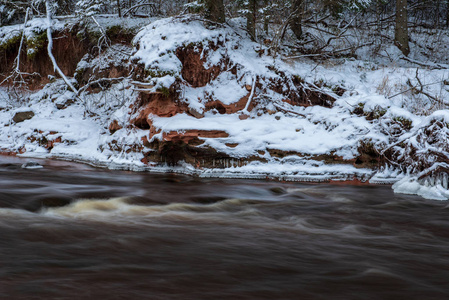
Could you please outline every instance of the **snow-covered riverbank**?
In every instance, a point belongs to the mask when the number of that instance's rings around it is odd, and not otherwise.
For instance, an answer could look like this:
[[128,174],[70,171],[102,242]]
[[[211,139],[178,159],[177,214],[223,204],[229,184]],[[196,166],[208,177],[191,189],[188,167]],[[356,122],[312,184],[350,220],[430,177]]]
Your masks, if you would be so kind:
[[[160,172],[178,172],[204,177],[261,178],[305,181],[358,180],[376,183],[397,183],[393,186],[397,192],[418,194],[426,198],[448,199],[446,166],[433,167],[447,159],[447,137],[449,130],[449,113],[444,108],[449,97],[448,71],[444,69],[418,69],[405,62],[386,65],[359,59],[331,59],[321,64],[302,59],[287,59],[281,55],[267,55],[269,48],[251,41],[236,20],[225,26],[211,26],[192,17],[158,20],[143,28],[134,40],[133,47],[120,45],[103,52],[99,57],[86,56],[78,63],[76,84],[82,85],[79,78],[88,78],[87,84],[98,81],[97,87],[89,86],[77,95],[68,90],[62,80],[53,80],[41,90],[24,92],[9,88],[2,89],[0,100],[0,149],[28,157],[43,157],[79,161],[107,168]],[[134,70],[125,76],[111,80],[111,67],[122,72],[127,69]],[[109,70],[106,78],[99,78],[105,70]],[[440,103],[431,98],[439,97]],[[131,56],[122,55],[128,51]]]

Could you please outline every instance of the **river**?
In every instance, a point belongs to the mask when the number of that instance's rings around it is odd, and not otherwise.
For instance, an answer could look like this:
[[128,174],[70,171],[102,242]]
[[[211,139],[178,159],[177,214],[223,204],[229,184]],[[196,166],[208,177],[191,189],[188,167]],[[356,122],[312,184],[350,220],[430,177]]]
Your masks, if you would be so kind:
[[393,193],[390,186],[360,186],[336,184],[289,183],[257,180],[202,179],[181,175],[138,173],[104,170],[73,163],[45,160],[38,161],[44,168],[32,169],[21,168],[28,159],[0,156],[0,299],[254,299],[449,299],[449,203]]

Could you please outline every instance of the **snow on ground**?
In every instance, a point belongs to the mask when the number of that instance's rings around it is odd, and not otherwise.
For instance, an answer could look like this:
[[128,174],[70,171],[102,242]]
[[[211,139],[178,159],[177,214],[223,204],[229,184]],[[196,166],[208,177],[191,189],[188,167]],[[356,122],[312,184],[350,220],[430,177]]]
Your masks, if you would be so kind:
[[[294,74],[311,83],[320,82],[330,90],[334,87],[342,87],[347,91],[329,108],[317,106],[309,107],[296,107],[283,103],[285,111],[272,114],[259,114],[257,107],[246,120],[240,120],[237,114],[223,115],[207,112],[201,120],[181,113],[170,118],[152,117],[153,125],[162,132],[153,138],[162,138],[164,132],[175,131],[182,132],[190,129],[226,131],[230,136],[223,138],[204,138],[204,144],[235,158],[258,156],[266,159],[266,163],[255,161],[242,166],[229,159],[225,169],[196,169],[186,163],[176,167],[153,164],[146,166],[141,161],[143,154],[132,149],[136,146],[142,146],[141,137],[148,135],[147,131],[125,126],[132,117],[129,107],[136,99],[137,93],[130,88],[127,80],[97,94],[83,94],[80,99],[68,93],[59,80],[40,91],[23,97],[21,106],[6,90],[0,90],[0,149],[11,151],[26,151],[23,155],[31,157],[50,157],[81,161],[107,167],[160,172],[173,171],[208,177],[274,178],[292,180],[367,179],[374,183],[390,183],[401,180],[394,185],[395,192],[418,194],[431,199],[449,199],[449,192],[442,182],[431,183],[421,182],[393,168],[374,170],[358,168],[348,164],[327,164],[315,158],[320,155],[333,155],[348,160],[356,158],[360,141],[368,141],[380,149],[406,135],[408,131],[400,128],[394,133],[386,131],[390,123],[408,119],[412,131],[420,126],[428,115],[445,107],[449,100],[448,70],[424,70],[397,63],[381,66],[362,60],[349,59],[331,60],[320,65],[304,60],[287,60],[259,55],[260,45],[246,40],[240,29],[230,27],[205,29],[198,20],[188,25],[163,18],[146,26],[135,38],[134,44],[141,43],[132,58],[151,68],[161,71],[165,76],[152,78],[167,88],[180,73],[180,62],[174,54],[175,47],[188,43],[201,43],[206,60],[205,67],[220,63],[216,52],[208,50],[209,42],[217,43],[226,42],[226,47],[221,48],[235,65],[241,66],[236,76],[226,71],[203,88],[184,87],[183,93],[184,101],[197,110],[202,110],[204,95],[211,94],[225,104],[235,103],[247,93],[245,86],[252,84],[256,75],[262,78],[276,78],[278,71]],[[28,109],[35,113],[34,118],[15,124],[11,121],[15,113]],[[274,111],[273,102],[280,100],[280,95],[269,91],[260,102]],[[267,152],[272,149],[302,153],[302,157],[294,155],[281,158],[271,157]],[[421,87],[429,94],[436,95],[441,102],[437,102],[421,94],[415,94],[410,86]],[[124,128],[111,134],[108,129],[111,120],[117,120]],[[103,27],[115,24],[113,20],[98,17]],[[56,106],[70,99],[75,102],[62,109]],[[48,142],[60,139],[49,149]],[[0,36],[5,38],[7,33],[0,30]],[[367,115],[376,116],[368,121]]]
[[[45,32],[48,26],[48,22],[46,18],[34,18],[28,21],[26,25],[22,24],[13,25],[9,26],[4,26],[0,27],[0,45],[6,43],[13,38],[17,36],[21,36],[22,32],[24,33],[26,38],[29,39],[34,37],[38,34]],[[53,20],[52,27],[55,30],[63,30],[66,26],[70,26],[68,22],[57,20]]]
[[[273,115],[265,115],[240,121],[237,114],[225,115],[214,115],[208,112],[204,118],[199,119],[183,114],[179,114],[170,118],[153,117],[153,125],[162,130],[160,134],[153,137],[161,139],[164,132],[176,131],[180,132],[192,129],[205,130],[217,130],[226,131],[230,136],[226,138],[215,138],[205,139],[205,144],[219,151],[235,157],[249,157],[261,150],[275,149],[285,151],[292,151],[309,155],[334,154],[345,159],[353,159],[357,154],[358,136],[363,136],[381,141],[383,137],[370,132],[369,128],[373,127],[369,122],[362,118],[356,116],[352,116],[347,112],[337,109],[330,109],[319,107],[310,107],[302,110],[310,117],[306,118],[289,117],[281,113]],[[228,147],[225,143],[238,144],[234,147]],[[322,119],[326,120],[325,124]]]
[[427,183],[421,184],[416,178],[410,177],[406,177],[401,180],[397,182],[393,185],[393,189],[395,193],[409,194],[413,194],[421,196],[426,199],[441,200],[449,200],[449,192],[447,187],[443,187],[442,183],[437,183],[433,185]]

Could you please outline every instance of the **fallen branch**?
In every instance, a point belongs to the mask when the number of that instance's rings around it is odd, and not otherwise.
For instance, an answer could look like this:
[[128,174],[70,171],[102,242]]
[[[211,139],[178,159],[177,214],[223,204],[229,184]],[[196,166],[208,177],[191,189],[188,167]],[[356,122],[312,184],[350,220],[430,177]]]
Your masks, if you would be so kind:
[[154,3],[143,3],[145,4],[141,4],[135,5],[127,10],[127,11],[124,12],[122,16],[125,17],[127,14],[136,9],[144,6],[150,6],[154,9],[155,6],[156,8],[156,4]]
[[[411,87],[407,89],[398,93],[388,97],[388,99],[391,99],[395,97],[403,94],[413,90],[416,90],[416,86],[411,85],[411,84],[408,79],[408,81],[406,83]],[[435,82],[426,84],[422,84],[422,87],[438,84],[441,84],[442,81],[437,81],[439,82]],[[438,101],[446,105],[448,105],[447,104],[440,101]]]
[[99,52],[100,55],[101,51],[103,44],[108,48],[111,46],[111,43],[104,28],[100,25],[94,16],[91,16],[91,17],[94,22],[98,27],[100,31],[101,35],[101,36],[98,40],[98,41],[97,45]]
[[98,84],[100,84],[104,82],[110,82],[114,83],[115,82],[119,82],[127,78],[125,77],[121,77],[117,78],[103,78],[93,81],[89,82],[81,88],[79,90],[77,94],[78,95],[79,95],[93,85]]
[[423,67],[426,67],[433,70],[434,69],[448,69],[449,67],[449,66],[445,65],[447,66],[439,65],[441,64],[431,63],[432,64],[422,62],[409,58],[405,56],[401,56],[400,59],[407,61],[411,63],[413,63]]
[[[423,85],[419,77],[419,70],[417,67],[415,77],[418,83],[418,85],[413,85],[410,80],[409,78],[406,82],[406,83],[410,88],[403,92],[401,93],[404,93],[411,90],[417,93],[418,94],[422,94],[426,96],[431,100],[439,104],[441,104],[447,106],[447,104],[446,103],[425,91],[424,90],[424,86],[426,86],[434,84],[441,83],[441,81],[434,83]],[[390,99],[393,97],[397,95],[396,93],[396,95],[389,97]]]
[[417,86],[412,85],[411,81],[409,80],[406,81],[406,84],[413,90],[417,93],[418,93],[422,94],[426,96],[430,99],[437,102],[441,102],[438,99],[428,93],[424,91],[424,87],[418,75],[418,71],[419,69],[417,67],[415,77],[418,83],[419,87],[419,89],[417,89]]
[[52,14],[51,9],[50,0],[46,0],[47,24],[48,26],[47,28],[48,46],[47,48],[49,57],[53,65],[54,69],[62,78],[67,85],[74,93],[78,95],[78,90],[73,86],[59,67],[52,53],[53,42],[51,29],[52,25]]
[[447,173],[449,173],[449,164],[442,162],[438,162],[440,163],[435,163],[432,167],[428,168],[423,171],[419,173],[418,173],[416,177],[419,179],[422,179],[426,177],[431,175],[433,172],[438,171],[443,171]]
[[[374,44],[374,42],[369,42],[367,43],[342,49],[327,51],[322,51],[321,53],[307,54],[292,56],[287,57],[287,58],[292,59],[298,58],[315,57],[319,57],[324,59],[328,58],[333,57],[337,54],[342,52],[349,51],[353,52],[358,49],[362,48],[366,46],[370,46]],[[329,45],[326,45],[326,46],[319,49],[317,50],[320,51]],[[299,47],[293,46],[293,48],[295,48],[299,49]]]
[[306,115],[293,111],[283,107],[280,105],[274,102],[273,103],[273,104],[276,108],[285,112],[290,113],[304,118],[308,117]]

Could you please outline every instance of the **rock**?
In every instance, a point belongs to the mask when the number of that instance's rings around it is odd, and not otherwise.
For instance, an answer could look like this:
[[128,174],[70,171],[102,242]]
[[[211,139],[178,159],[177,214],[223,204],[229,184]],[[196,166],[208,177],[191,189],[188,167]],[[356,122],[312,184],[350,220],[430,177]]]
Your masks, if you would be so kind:
[[[175,141],[173,142],[181,141],[187,144],[191,143],[200,138],[225,138],[230,136],[227,132],[219,130],[188,130],[184,132],[172,131],[163,133],[163,140],[166,141]],[[200,140],[201,144],[204,142]]]
[[70,105],[74,103],[74,100],[72,99],[63,99],[59,100],[59,98],[56,102],[55,100],[55,104],[58,110],[59,109],[64,109],[68,107]]
[[36,169],[43,168],[43,166],[38,163],[34,162],[31,161],[26,163],[21,166],[24,169]]
[[225,143],[226,146],[232,148],[234,148],[238,146],[240,144],[236,143]]
[[60,143],[62,142],[62,138],[60,137],[58,137],[52,140],[48,140],[47,138],[47,142],[45,146],[44,147],[48,150],[52,150],[54,148],[55,144],[56,143]]
[[[248,101],[249,97],[251,93],[249,91],[248,94],[240,99],[240,100],[234,103],[227,105],[218,100],[210,101],[206,103],[205,104],[205,111],[216,110],[221,114],[231,114],[235,113],[244,109]],[[251,112],[255,105],[255,101],[252,101],[249,106],[247,110]]]
[[248,119],[250,116],[247,114],[242,113],[242,114],[239,115],[239,119],[242,120]]
[[251,91],[252,87],[251,85],[247,84],[246,83],[245,87],[247,91]]
[[171,117],[177,114],[185,111],[183,107],[179,106],[177,102],[171,97],[168,98],[161,94],[157,93],[147,94],[141,93],[139,96],[141,104],[140,107],[142,107],[137,117],[130,122],[140,129],[150,129],[151,127],[150,121],[147,117],[151,114],[156,115],[160,117]]
[[196,118],[198,118],[199,119],[204,117],[204,113],[203,112],[199,112],[195,109],[193,108],[189,108],[189,113]]
[[109,126],[109,130],[111,134],[112,134],[119,130],[123,128],[121,125],[120,126],[117,120],[113,120]]
[[13,120],[16,123],[22,122],[26,120],[31,119],[35,115],[33,111],[22,111],[18,112],[14,115]]

